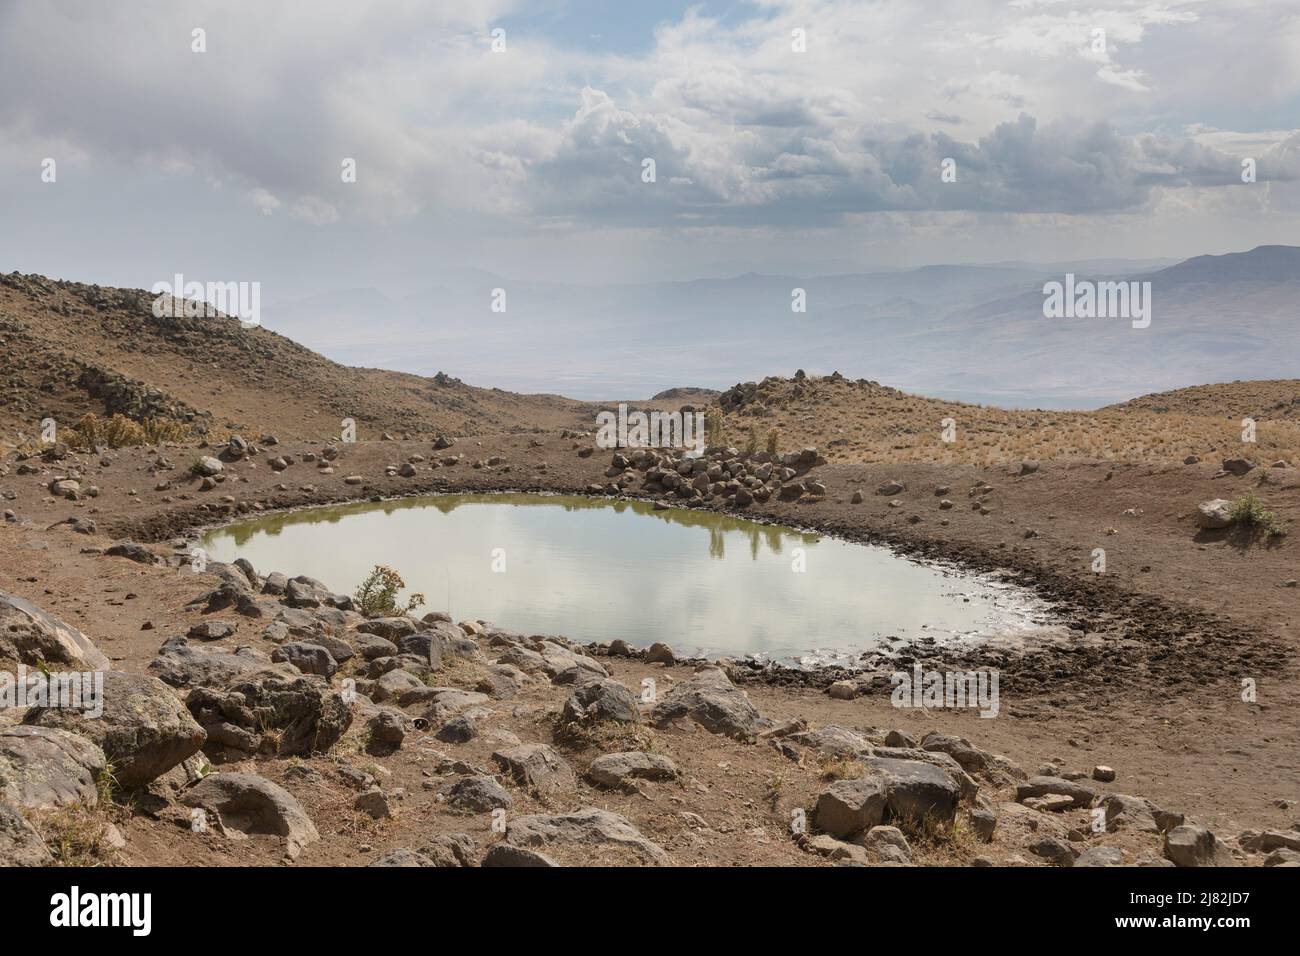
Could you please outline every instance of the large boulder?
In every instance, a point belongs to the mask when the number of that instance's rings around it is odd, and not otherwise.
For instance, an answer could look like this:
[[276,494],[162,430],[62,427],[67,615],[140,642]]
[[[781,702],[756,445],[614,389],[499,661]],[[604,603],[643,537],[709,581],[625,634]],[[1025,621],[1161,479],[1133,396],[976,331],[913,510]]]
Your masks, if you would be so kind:
[[182,802],[188,806],[202,809],[213,818],[210,822],[219,833],[236,838],[259,834],[270,834],[284,838],[290,856],[296,856],[301,848],[319,840],[318,831],[301,805],[289,792],[256,774],[244,773],[218,773],[207,776],[183,795]]
[[630,689],[618,681],[606,678],[590,682],[579,687],[568,699],[563,709],[561,718],[564,723],[577,722],[612,721],[622,723],[641,723],[637,698]]
[[[158,655],[149,665],[149,670],[165,683],[178,688],[201,686],[222,686],[232,680],[270,667],[270,659],[264,654],[250,647],[241,647],[233,652],[219,649],[209,649],[193,643],[185,635],[178,635],[167,640],[161,647]],[[283,669],[286,675],[290,672],[287,667]]]
[[343,736],[353,720],[352,708],[339,692],[317,677],[286,678],[276,675],[258,675],[233,682],[224,689],[195,687],[186,698],[186,707],[208,734],[207,750],[218,754],[223,748],[249,754],[268,751],[284,756],[326,752]]
[[836,781],[819,795],[813,811],[813,823],[819,829],[837,838],[847,838],[881,823],[886,807],[887,797],[885,779],[879,775],[857,779]]
[[334,656],[323,645],[302,641],[293,641],[280,645],[272,652],[271,661],[279,663],[288,663],[302,673],[330,677],[337,671],[339,665]]
[[1232,502],[1225,499],[1212,499],[1199,504],[1196,519],[1197,526],[1204,529],[1220,529],[1228,527],[1233,523],[1232,510]]
[[207,735],[168,687],[156,678],[109,671],[103,674],[102,714],[94,716],[82,711],[58,708],[32,708],[23,722],[36,726],[60,728],[78,734],[99,746],[112,764],[114,778],[121,787],[131,789],[147,784],[198,752]]
[[676,779],[681,773],[674,762],[665,756],[642,752],[623,752],[599,756],[591,763],[586,776],[594,785],[612,789],[631,789],[638,779],[661,781]]
[[94,806],[98,801],[100,780],[108,764],[103,751],[93,743],[80,736],[61,729],[20,725],[0,729],[0,799],[21,808],[48,809],[78,803]]
[[493,753],[491,758],[518,784],[540,793],[571,789],[577,781],[571,767],[556,750],[546,744],[526,744]]
[[28,601],[16,595],[0,590],[0,665],[9,666],[21,664],[31,667],[51,667],[79,671],[107,671],[112,665],[86,635]]
[[692,678],[674,687],[651,712],[651,719],[655,726],[663,727],[684,718],[692,720],[709,731],[747,742],[754,741],[759,727],[760,715],[743,691],[733,685],[725,672],[716,666],[706,665],[699,668]]
[[1163,810],[1145,798],[1126,794],[1112,793],[1102,798],[1100,805],[1104,808],[1106,829],[1111,832],[1127,828],[1155,834],[1165,832],[1183,824],[1184,815]]
[[584,808],[574,812],[555,815],[530,815],[517,817],[508,824],[505,842],[518,848],[579,851],[575,862],[582,862],[587,849],[600,850],[602,859],[611,851],[628,854],[638,863],[655,865],[666,864],[669,858],[663,849],[646,838],[625,818],[615,813],[594,808]]
[[470,776],[462,779],[452,786],[447,795],[448,805],[456,809],[472,812],[483,813],[498,809],[507,809],[513,805],[513,797],[494,778],[485,776]]
[[1218,839],[1212,831],[1200,826],[1184,824],[1173,828],[1165,833],[1164,855],[1178,867],[1235,866],[1236,862],[1228,847]]
[[884,786],[887,819],[907,821],[913,824],[950,826],[954,820],[961,793],[959,785],[948,772],[933,764],[917,760],[902,760],[891,758],[870,757],[863,761],[872,774],[880,778]]

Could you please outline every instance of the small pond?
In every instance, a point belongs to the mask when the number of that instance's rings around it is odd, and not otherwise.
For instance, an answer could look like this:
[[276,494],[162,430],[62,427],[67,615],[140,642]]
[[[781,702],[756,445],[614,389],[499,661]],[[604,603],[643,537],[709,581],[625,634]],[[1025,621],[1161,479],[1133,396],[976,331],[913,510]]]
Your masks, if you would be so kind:
[[473,616],[525,634],[559,634],[581,642],[623,639],[639,647],[663,640],[685,656],[754,656],[807,665],[848,661],[885,640],[934,637],[938,642],[979,640],[1028,630],[1047,618],[1047,607],[1026,591],[977,575],[903,558],[886,548],[852,543],[714,513],[682,509],[654,510],[650,504],[531,494],[462,494],[324,507],[256,518],[210,532],[203,542],[211,557],[224,562],[244,556],[263,574],[276,570],[315,577],[337,592],[352,593],[375,564],[389,565],[426,598],[425,610],[445,610],[457,620]]

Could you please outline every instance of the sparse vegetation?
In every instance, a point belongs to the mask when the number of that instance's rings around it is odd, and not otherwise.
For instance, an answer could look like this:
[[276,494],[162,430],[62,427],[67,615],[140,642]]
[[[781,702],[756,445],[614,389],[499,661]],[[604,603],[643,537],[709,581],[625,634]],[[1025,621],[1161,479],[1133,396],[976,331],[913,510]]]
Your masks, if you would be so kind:
[[85,450],[97,447],[108,447],[115,448],[142,445],[155,445],[170,442],[185,442],[193,439],[190,427],[180,422],[167,419],[148,419],[138,422],[120,414],[115,414],[106,420],[101,419],[93,413],[87,413],[73,429],[65,430],[63,435],[70,446]]
[[112,821],[103,809],[81,804],[72,804],[49,812],[33,814],[29,821],[39,834],[53,857],[57,865],[79,867],[103,866],[111,862],[115,849],[110,839]]
[[410,595],[404,606],[397,604],[397,595],[407,586],[395,569],[382,565],[377,565],[353,594],[360,612],[369,616],[388,616],[411,612],[426,603],[423,594],[417,592]]
[[1235,525],[1255,529],[1271,537],[1284,536],[1288,530],[1280,521],[1273,512],[1267,509],[1264,504],[1251,490],[1234,501],[1229,512]]
[[829,757],[820,760],[820,776],[822,780],[830,782],[846,779],[855,779],[862,776],[866,773],[866,769],[859,761],[847,756]]

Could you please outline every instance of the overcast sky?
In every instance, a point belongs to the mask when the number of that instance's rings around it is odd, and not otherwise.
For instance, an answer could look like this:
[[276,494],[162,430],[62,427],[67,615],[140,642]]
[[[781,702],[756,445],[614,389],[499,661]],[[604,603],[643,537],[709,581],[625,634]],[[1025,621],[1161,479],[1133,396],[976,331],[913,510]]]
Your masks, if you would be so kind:
[[[475,267],[512,277],[592,281],[680,278],[741,272],[835,272],[942,262],[1184,256],[1300,240],[1300,6],[1293,0],[1087,2],[959,0],[785,1],[742,3],[623,2],[146,0],[0,0],[0,268],[144,288],[179,271],[194,280],[260,280],[266,301],[359,286],[411,292],[432,269]],[[1241,182],[1241,159],[1257,161],[1257,183]],[[357,182],[342,182],[341,162],[356,159]],[[956,183],[940,180],[943,159],[955,159]],[[56,160],[56,182],[42,182],[44,159]],[[655,160],[656,182],[642,182],[644,159]],[[206,31],[206,52],[193,52],[195,28]],[[491,49],[496,29],[504,30],[504,52]]]

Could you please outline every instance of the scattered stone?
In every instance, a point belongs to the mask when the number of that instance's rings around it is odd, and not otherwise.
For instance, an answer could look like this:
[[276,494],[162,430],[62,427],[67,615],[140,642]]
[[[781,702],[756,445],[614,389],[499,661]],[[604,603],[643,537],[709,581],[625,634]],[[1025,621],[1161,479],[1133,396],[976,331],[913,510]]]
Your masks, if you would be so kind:
[[508,809],[513,806],[513,798],[494,778],[483,776],[466,777],[453,785],[448,794],[448,804],[454,808],[470,812],[485,813],[495,809]]
[[533,815],[517,817],[508,824],[506,842],[513,846],[529,849],[545,847],[570,846],[598,847],[628,852],[642,863],[657,865],[668,863],[668,856],[662,848],[645,838],[630,822],[620,815],[595,808],[585,808],[574,812],[556,815]]
[[634,786],[633,781],[639,779],[655,781],[673,780],[680,776],[680,771],[674,762],[668,758],[660,755],[641,752],[625,752],[603,755],[595,759],[588,768],[587,777],[593,784],[612,789],[630,789]]
[[711,732],[721,734],[746,742],[753,741],[759,728],[760,715],[746,695],[732,684],[724,671],[714,665],[702,665],[691,678],[674,687],[651,712],[651,721],[659,728],[684,718],[688,718]]
[[1232,510],[1232,502],[1222,498],[1206,501],[1198,505],[1197,526],[1204,529],[1219,529],[1228,527],[1233,523]]
[[272,834],[285,839],[290,857],[296,857],[302,848],[319,840],[317,829],[296,798],[279,786],[255,774],[247,773],[218,773],[207,776],[182,796],[182,801],[186,806],[203,809],[214,817],[215,829],[236,839],[257,834]]
[[597,721],[612,721],[620,723],[641,723],[636,697],[629,688],[615,680],[606,678],[585,684],[577,689],[567,700],[562,711],[561,720],[566,723],[581,723]]
[[1208,829],[1196,825],[1182,824],[1165,833],[1164,855],[1178,867],[1224,866],[1235,866],[1236,862],[1228,848]]
[[389,819],[393,815],[389,796],[380,789],[376,787],[359,794],[355,799],[353,805],[354,809],[367,814],[375,819]]
[[540,793],[569,789],[576,785],[576,778],[568,763],[550,746],[543,744],[527,744],[492,753],[492,759],[519,785]]

